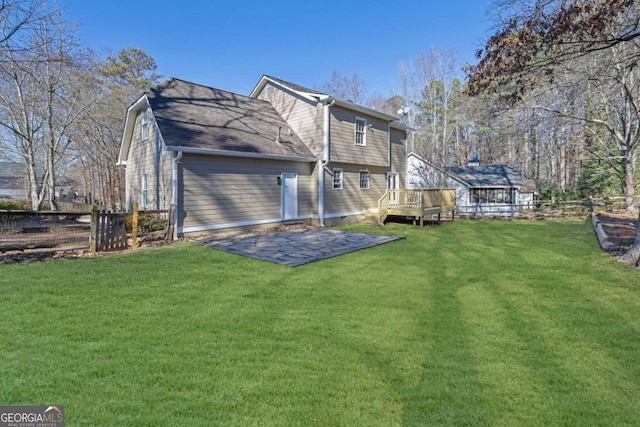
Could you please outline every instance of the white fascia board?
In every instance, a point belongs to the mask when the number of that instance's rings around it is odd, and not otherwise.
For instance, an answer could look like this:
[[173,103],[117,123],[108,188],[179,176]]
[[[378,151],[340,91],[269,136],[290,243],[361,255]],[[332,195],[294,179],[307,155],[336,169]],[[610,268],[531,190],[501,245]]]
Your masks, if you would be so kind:
[[412,130],[412,129],[398,121],[396,120],[390,123],[391,127],[395,129],[402,130],[404,130],[406,134],[407,129],[408,130]]
[[146,94],[143,94],[140,98],[129,107],[127,111],[123,133],[117,162],[117,166],[125,166],[127,161],[130,147],[133,135],[133,130],[135,122],[136,113],[142,109],[149,106],[148,100]]
[[398,118],[376,110],[371,109],[367,107],[345,100],[339,98],[331,97],[332,99],[336,101],[336,105],[349,109],[381,119],[390,122],[394,122],[398,120]]
[[238,152],[223,150],[203,149],[199,148],[175,146],[167,146],[167,151],[182,151],[183,153],[221,156],[232,157],[253,158],[258,159],[277,160],[301,162],[309,163],[310,162],[316,162],[318,159],[314,157],[305,157],[287,156],[267,154]]
[[252,98],[256,98],[259,92],[263,89],[267,82],[267,77],[263,75],[259,81],[251,92],[249,96]]
[[[341,161],[331,161],[326,164],[330,165],[329,164],[336,167],[341,167],[338,165],[352,165],[371,168],[385,168],[389,169],[391,165],[387,164],[382,165],[378,164],[372,164],[354,161],[353,162],[349,161],[345,161],[339,160]],[[337,165],[339,166],[334,166]]]
[[263,76],[258,84],[251,93],[250,96],[253,98],[257,97],[258,93],[262,90],[267,83],[268,82],[273,85],[292,93],[296,94],[307,101],[317,104],[321,95],[314,95],[304,92],[298,91],[292,88],[270,78],[266,76]]

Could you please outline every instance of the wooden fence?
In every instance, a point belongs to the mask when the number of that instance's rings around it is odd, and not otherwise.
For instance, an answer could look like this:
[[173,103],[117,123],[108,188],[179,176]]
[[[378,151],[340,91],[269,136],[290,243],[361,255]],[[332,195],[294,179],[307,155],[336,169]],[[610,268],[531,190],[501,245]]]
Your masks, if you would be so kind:
[[32,211],[0,210],[0,253],[15,251],[49,248],[56,250],[61,249],[84,249],[88,245],[91,252],[109,251],[127,249],[131,237],[131,247],[138,247],[138,237],[169,240],[173,238],[173,211],[157,210],[139,211],[136,203],[132,212],[111,212],[95,206],[89,211]]
[[123,213],[116,213],[100,210],[95,205],[91,213],[91,225],[89,242],[90,252],[97,252],[126,249],[128,246],[128,238],[126,230],[125,218],[127,214]]
[[[90,252],[112,251],[126,249],[129,245],[127,230],[127,223],[130,218],[131,238],[131,246],[135,249],[138,245],[138,238],[141,230],[149,232],[149,230],[144,229],[149,226],[150,221],[140,221],[141,216],[145,216],[163,214],[169,212],[165,210],[143,211],[139,211],[138,207],[138,203],[134,203],[133,211],[129,213],[111,212],[101,210],[94,206],[91,213]],[[171,216],[168,221],[164,221],[162,233],[168,241],[172,236],[168,234],[171,229]]]
[[459,205],[457,206],[459,216],[488,217],[492,217],[519,216],[523,218],[548,217],[580,215],[600,211],[607,211],[624,210],[625,206],[625,201],[624,197],[614,197],[612,198],[589,198],[578,200],[538,200],[525,204],[505,204],[487,203],[468,205]]

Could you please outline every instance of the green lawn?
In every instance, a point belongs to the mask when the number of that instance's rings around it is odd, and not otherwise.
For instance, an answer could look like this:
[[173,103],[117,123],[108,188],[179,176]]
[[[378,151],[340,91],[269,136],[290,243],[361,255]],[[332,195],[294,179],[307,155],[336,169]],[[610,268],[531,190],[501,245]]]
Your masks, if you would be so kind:
[[189,243],[96,258],[0,266],[0,405],[65,405],[67,426],[229,426],[276,425],[281,426],[576,425],[637,425],[640,421],[640,273],[615,262],[599,250],[594,233],[586,221],[495,222],[458,220],[438,227],[421,228],[409,226],[349,227],[356,230],[404,235],[404,240],[292,269],[241,257]]

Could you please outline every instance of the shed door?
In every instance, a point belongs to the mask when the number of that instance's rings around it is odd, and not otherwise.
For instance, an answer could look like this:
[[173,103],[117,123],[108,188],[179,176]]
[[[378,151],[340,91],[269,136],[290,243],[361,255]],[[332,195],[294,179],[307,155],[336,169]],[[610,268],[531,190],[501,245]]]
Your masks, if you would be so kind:
[[281,175],[282,181],[281,200],[282,212],[282,220],[295,220],[298,216],[298,196],[297,191],[298,175],[293,173],[284,173]]

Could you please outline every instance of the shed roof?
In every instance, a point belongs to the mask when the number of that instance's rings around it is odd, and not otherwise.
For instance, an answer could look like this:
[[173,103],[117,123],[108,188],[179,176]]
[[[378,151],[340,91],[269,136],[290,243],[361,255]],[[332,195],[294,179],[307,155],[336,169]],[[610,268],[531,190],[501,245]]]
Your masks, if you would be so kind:
[[263,155],[290,157],[313,158],[313,154],[277,112],[269,102],[189,82],[174,78],[170,78],[156,87],[148,91],[146,95],[156,121],[166,145],[173,147]]
[[450,167],[446,169],[449,173],[458,177],[469,185],[469,187],[503,187],[507,188],[520,187],[524,185],[520,167],[513,165],[482,165],[478,166],[470,166]]
[[12,162],[0,161],[0,178],[19,178],[24,175],[24,171],[22,163]]

